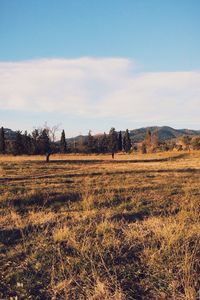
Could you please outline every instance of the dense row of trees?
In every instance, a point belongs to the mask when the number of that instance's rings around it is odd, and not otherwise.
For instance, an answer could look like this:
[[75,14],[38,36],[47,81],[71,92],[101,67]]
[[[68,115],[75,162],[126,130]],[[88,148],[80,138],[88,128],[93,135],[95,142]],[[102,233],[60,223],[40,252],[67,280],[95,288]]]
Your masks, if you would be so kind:
[[15,155],[26,154],[44,154],[51,150],[52,144],[51,140],[50,140],[48,131],[46,129],[40,130],[36,129],[31,133],[33,134],[27,134],[27,132],[23,133],[20,131],[16,131],[15,136],[13,139],[6,139],[5,137],[5,133],[3,127],[0,130],[0,153],[4,154],[6,153]]
[[26,154],[30,155],[33,154],[38,155],[36,154],[58,153],[76,152],[95,153],[106,153],[110,152],[114,153],[118,151],[122,151],[129,152],[131,149],[131,141],[128,129],[127,129],[123,136],[120,130],[119,134],[115,129],[116,128],[111,128],[109,134],[103,133],[105,134],[93,136],[90,130],[87,137],[82,136],[77,139],[71,139],[67,144],[64,130],[62,131],[60,140],[59,142],[55,140],[56,132],[57,128],[52,129],[47,126],[43,128],[36,129],[30,134],[26,133],[28,132],[23,133],[20,131],[16,131],[14,139],[6,139],[5,132],[3,126],[0,130],[0,154],[6,154],[4,153],[16,155]]
[[89,131],[88,136],[83,139],[83,137],[80,137],[79,140],[75,141],[74,146],[72,142],[70,147],[73,152],[97,153],[115,153],[119,151],[123,151],[128,152],[130,151],[132,146],[130,137],[128,129],[122,136],[121,130],[120,132],[116,132],[115,128],[111,128],[109,134],[103,133],[105,134],[97,135],[93,136],[91,132],[92,131]]
[[92,135],[90,130],[87,137],[81,136],[74,139],[68,139],[67,143],[64,129],[61,134],[60,141],[56,141],[56,134],[59,126],[55,126],[51,128],[46,125],[41,128],[35,129],[30,135],[26,132],[16,131],[13,138],[7,138],[3,127],[0,128],[0,154],[11,154],[15,155],[28,154],[28,155],[35,154],[49,155],[52,153],[67,153],[71,152],[94,153],[114,153],[123,151],[128,153],[133,150],[138,150],[144,153],[150,152],[171,150],[175,148],[178,150],[187,149],[200,149],[200,136],[183,136],[178,143],[175,141],[164,142],[160,143],[158,137],[158,132],[156,131],[152,132],[147,129],[145,140],[140,143],[132,143],[128,129],[124,133],[115,131],[115,128],[111,128],[109,134]]

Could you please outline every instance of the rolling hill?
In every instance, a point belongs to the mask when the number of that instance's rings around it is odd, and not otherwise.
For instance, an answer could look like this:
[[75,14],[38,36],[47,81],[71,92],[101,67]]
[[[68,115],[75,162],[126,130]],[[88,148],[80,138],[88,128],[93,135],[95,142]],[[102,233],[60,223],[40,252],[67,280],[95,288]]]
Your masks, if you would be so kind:
[[[137,129],[129,130],[131,139],[134,142],[140,142],[144,140],[147,130],[149,130],[152,132],[157,131],[158,135],[159,141],[165,141],[177,138],[184,135],[191,135],[189,136],[196,135],[200,135],[200,130],[184,129],[175,129],[171,127],[167,126],[154,126],[150,127],[145,127]],[[80,135],[75,137],[69,138],[67,138],[66,141],[71,143],[74,142],[79,141],[82,139],[83,142],[87,140],[87,135]],[[5,135],[6,139],[10,140],[14,140],[16,132],[10,129],[6,128],[5,129]],[[122,135],[124,132],[126,131],[122,131]]]
[[[157,131],[158,133],[159,142],[160,141],[165,141],[177,138],[184,135],[200,135],[200,130],[182,129],[175,129],[171,127],[167,126],[160,126],[162,127],[157,126],[153,126],[151,127],[145,127],[137,129],[129,130],[131,139],[134,142],[140,142],[144,140],[147,130],[149,130],[152,132]],[[68,142],[80,141],[81,138],[83,141],[87,140],[87,136],[80,136],[80,135],[75,137],[67,139]],[[122,131],[122,133],[123,135],[125,131]]]

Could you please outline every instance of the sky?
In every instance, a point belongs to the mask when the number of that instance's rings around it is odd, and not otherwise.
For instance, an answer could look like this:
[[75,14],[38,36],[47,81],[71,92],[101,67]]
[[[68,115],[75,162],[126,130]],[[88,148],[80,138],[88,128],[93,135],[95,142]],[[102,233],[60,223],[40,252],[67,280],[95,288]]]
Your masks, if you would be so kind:
[[155,125],[159,126],[166,125],[178,128],[200,129],[199,115],[200,99],[200,39],[199,35],[200,21],[200,0],[170,0],[166,1],[158,0],[85,0],[0,0],[0,125],[15,130],[21,129],[31,131],[47,122],[50,126],[59,125],[60,130],[64,129],[68,137],[79,134],[87,134],[90,129],[93,133],[108,132],[111,127],[121,130]]

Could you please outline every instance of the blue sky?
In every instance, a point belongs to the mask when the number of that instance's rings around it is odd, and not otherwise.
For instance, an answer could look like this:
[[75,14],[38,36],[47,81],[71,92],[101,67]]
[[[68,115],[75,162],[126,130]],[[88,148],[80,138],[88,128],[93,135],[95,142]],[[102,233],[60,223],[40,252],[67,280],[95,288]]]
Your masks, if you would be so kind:
[[[56,1],[48,0],[0,0],[0,118],[3,126],[30,130],[35,126],[41,126],[46,120],[51,124],[61,124],[61,128],[65,128],[67,136],[82,132],[86,134],[90,128],[95,132],[108,131],[110,127],[114,126],[118,129],[133,128],[150,125],[170,125],[176,127],[187,127],[200,129],[197,112],[200,102],[200,40],[199,36],[200,20],[200,0],[170,0],[166,1],[158,0],[76,0],[71,1],[63,0]],[[104,65],[104,71],[99,67]],[[121,106],[123,102],[127,109]]]

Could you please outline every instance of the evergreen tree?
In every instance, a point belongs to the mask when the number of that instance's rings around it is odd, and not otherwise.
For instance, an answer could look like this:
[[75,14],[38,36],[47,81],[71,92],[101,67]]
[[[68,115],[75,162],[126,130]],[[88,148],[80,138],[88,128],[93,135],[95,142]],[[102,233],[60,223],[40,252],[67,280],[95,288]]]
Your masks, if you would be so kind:
[[108,137],[104,131],[104,134],[102,138],[102,145],[103,153],[109,152],[108,151]]
[[151,137],[152,139],[151,131],[149,130],[147,130],[145,139],[146,149],[147,150],[148,148],[148,151],[151,150]]
[[91,153],[95,152],[95,140],[91,133],[91,129],[88,134],[87,145],[88,152]]
[[118,151],[122,151],[123,146],[122,145],[122,135],[121,130],[118,135]]
[[101,141],[102,135],[99,135],[94,138],[95,146],[95,153],[101,153]]
[[0,152],[1,154],[5,154],[6,147],[5,144],[5,136],[4,129],[5,128],[1,127],[0,132]]
[[123,139],[123,147],[125,152],[129,152],[131,149],[131,141],[128,129],[126,129]]
[[40,153],[39,144],[39,135],[40,137],[39,131],[40,130],[36,129],[32,132],[32,153],[37,155],[38,154]]
[[50,140],[46,129],[43,129],[41,132],[41,133],[38,140],[39,146],[40,154],[46,154],[50,152],[51,151]]
[[116,128],[111,128],[108,136],[108,146],[109,150],[111,153],[115,153],[118,149],[118,135],[115,129]]
[[99,151],[100,153],[104,153],[108,152],[108,138],[105,132],[104,133],[104,134],[99,137]]
[[76,142],[76,146],[75,151],[79,152],[80,153],[84,153],[88,151],[87,142],[87,141],[83,135],[81,133]]
[[151,138],[151,152],[155,152],[157,149],[159,145],[158,135],[158,131],[156,130],[152,133]]
[[17,131],[16,134],[15,141],[13,147],[14,145],[13,154],[16,155],[20,155],[24,153],[24,150],[23,139],[21,131]]
[[23,149],[25,154],[33,154],[32,143],[32,139],[30,135],[29,136],[26,130],[24,134],[22,137]]
[[62,153],[66,153],[67,149],[67,147],[65,135],[65,131],[63,130],[61,134],[60,147],[60,152]]

